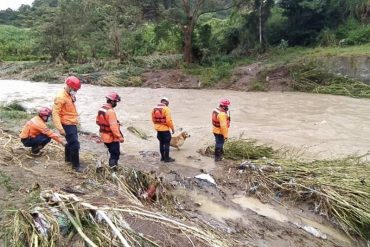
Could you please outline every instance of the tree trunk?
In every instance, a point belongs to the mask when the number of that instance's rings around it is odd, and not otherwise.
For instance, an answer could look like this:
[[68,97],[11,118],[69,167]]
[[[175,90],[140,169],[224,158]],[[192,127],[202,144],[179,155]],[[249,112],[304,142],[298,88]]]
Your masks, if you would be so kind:
[[260,46],[262,49],[262,8],[263,0],[260,0],[259,13],[259,38]]
[[115,58],[120,58],[120,35],[118,31],[114,32],[114,41],[113,39],[114,45],[114,54]]
[[193,59],[192,48],[192,37],[193,29],[192,25],[190,25],[184,27],[184,59],[187,64],[188,64],[192,63]]

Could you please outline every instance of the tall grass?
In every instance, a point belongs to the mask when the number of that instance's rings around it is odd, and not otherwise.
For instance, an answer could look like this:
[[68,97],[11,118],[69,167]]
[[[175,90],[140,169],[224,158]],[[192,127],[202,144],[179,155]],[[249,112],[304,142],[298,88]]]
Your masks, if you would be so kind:
[[0,25],[0,59],[7,61],[19,61],[34,60],[38,58],[38,55],[35,50],[36,44],[36,37],[34,33],[29,29],[24,29],[6,25]]
[[20,104],[17,102],[12,102],[8,104],[0,106],[0,119],[5,121],[10,120],[24,119],[28,117],[29,115],[26,111],[25,107],[24,107]]

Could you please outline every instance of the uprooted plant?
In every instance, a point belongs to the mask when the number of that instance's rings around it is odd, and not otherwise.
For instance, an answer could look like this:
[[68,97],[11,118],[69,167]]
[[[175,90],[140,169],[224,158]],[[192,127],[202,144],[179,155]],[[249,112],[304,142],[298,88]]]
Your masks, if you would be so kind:
[[248,160],[239,165],[238,169],[244,171],[237,174],[243,180],[246,185],[247,191],[257,193],[261,197],[281,194],[295,201],[301,201],[307,203],[311,203],[314,207],[314,211],[327,216],[329,220],[337,223],[350,237],[352,233],[364,239],[370,239],[370,210],[368,205],[370,205],[370,189],[369,185],[370,169],[370,163],[360,156],[351,156],[342,159],[305,162],[289,159],[268,159]]
[[[201,227],[181,222],[165,214],[144,209],[141,205],[135,205],[130,199],[127,203],[114,206],[97,206],[86,201],[72,194],[63,194],[51,191],[42,191],[41,198],[46,202],[29,210],[19,210],[15,213],[12,221],[7,224],[7,233],[5,236],[6,242],[13,246],[56,246],[60,243],[66,243],[73,244],[74,235],[79,235],[78,241],[82,241],[91,246],[163,246],[164,242],[172,240],[173,244],[184,241],[197,244],[204,246],[228,246],[228,243],[219,236],[211,231]],[[176,240],[169,236],[176,235]]]

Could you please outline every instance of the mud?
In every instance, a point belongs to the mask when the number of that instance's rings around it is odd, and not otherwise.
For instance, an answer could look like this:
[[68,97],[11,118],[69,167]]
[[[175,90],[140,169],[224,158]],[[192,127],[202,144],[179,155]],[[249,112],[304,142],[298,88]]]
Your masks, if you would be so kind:
[[[126,140],[122,148],[121,166],[130,167],[152,172],[174,187],[174,193],[178,198],[178,210],[189,214],[189,218],[203,222],[235,239],[236,246],[364,246],[351,240],[320,217],[307,210],[303,210],[290,206],[282,206],[275,203],[263,204],[256,199],[244,197],[242,184],[231,185],[224,181],[236,176],[236,171],[231,171],[224,162],[217,166],[210,158],[199,155],[198,150],[213,142],[210,124],[210,112],[216,105],[219,98],[227,96],[232,101],[231,114],[232,121],[231,136],[236,138],[240,136],[255,138],[264,143],[270,144],[277,148],[290,147],[299,153],[303,150],[306,158],[331,158],[349,154],[367,152],[370,142],[368,138],[370,119],[367,113],[370,105],[370,101],[335,96],[292,93],[253,93],[219,90],[195,90],[132,88],[113,88],[84,85],[77,95],[77,106],[80,114],[81,130],[89,133],[80,136],[82,152],[93,154],[97,161],[107,159],[106,151],[102,144],[96,142],[97,127],[95,123],[95,115],[97,110],[104,101],[104,95],[110,91],[117,91],[123,99],[116,109],[119,119],[123,124],[123,130]],[[30,158],[25,166],[9,166],[2,154],[1,169],[19,189],[10,194],[4,189],[0,190],[1,207],[24,205],[24,201],[16,200],[31,192],[34,184],[38,184],[43,188],[80,188],[82,183],[88,178],[84,175],[77,175],[71,172],[70,168],[57,163],[50,164],[49,160],[55,161],[64,158],[50,156],[37,159]],[[172,149],[170,155],[177,159],[175,163],[168,165],[159,162],[158,145],[150,120],[150,111],[162,95],[169,97],[174,120],[177,127],[186,130],[192,135],[179,150]],[[62,85],[16,81],[1,81],[6,85],[0,93],[0,101],[7,102],[17,100],[30,109],[51,104],[57,91],[61,90]],[[327,239],[316,238],[293,223],[308,225],[327,235]],[[193,178],[194,176],[207,171],[216,179],[217,187]],[[143,140],[125,129],[130,126],[134,126],[150,136],[149,140]],[[96,162],[89,162],[89,168],[93,170]],[[20,149],[20,155],[26,150]]]

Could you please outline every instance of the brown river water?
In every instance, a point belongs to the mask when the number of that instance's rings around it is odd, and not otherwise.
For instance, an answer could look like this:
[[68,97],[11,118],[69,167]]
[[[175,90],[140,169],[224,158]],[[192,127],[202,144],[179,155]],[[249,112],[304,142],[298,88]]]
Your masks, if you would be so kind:
[[[278,148],[283,147],[294,148],[300,151],[304,151],[306,157],[315,158],[332,158],[356,153],[363,154],[370,150],[370,99],[357,99],[339,96],[284,92],[246,92],[222,90],[212,90],[129,88],[104,87],[89,85],[83,85],[77,96],[77,106],[80,116],[81,130],[98,134],[98,129],[95,123],[95,117],[98,109],[105,101],[104,96],[111,91],[116,91],[123,99],[115,109],[119,119],[123,124],[123,131],[126,138],[123,148],[127,153],[142,151],[156,151],[158,145],[150,118],[151,109],[157,104],[161,96],[165,96],[169,98],[176,129],[182,128],[192,134],[180,151],[173,150],[171,155],[180,161],[185,157],[189,156],[198,157],[197,150],[213,142],[210,119],[211,112],[221,97],[228,97],[231,101],[231,120],[230,137],[240,137],[255,138],[262,143],[266,143]],[[60,84],[52,84],[2,80],[3,85],[0,94],[0,102],[9,102],[17,100],[29,108],[52,105],[55,94],[64,87]],[[149,140],[143,140],[130,133],[125,129],[129,126],[134,126],[153,137]],[[209,162],[204,163],[199,161],[188,166],[211,168]]]

